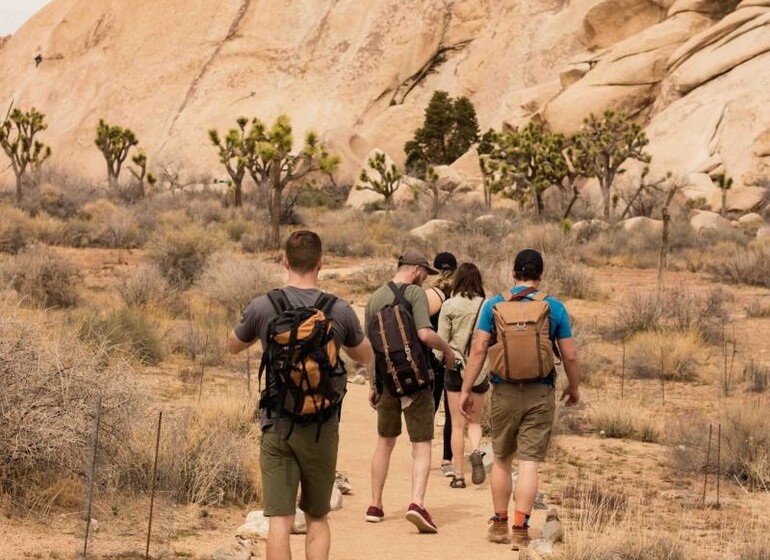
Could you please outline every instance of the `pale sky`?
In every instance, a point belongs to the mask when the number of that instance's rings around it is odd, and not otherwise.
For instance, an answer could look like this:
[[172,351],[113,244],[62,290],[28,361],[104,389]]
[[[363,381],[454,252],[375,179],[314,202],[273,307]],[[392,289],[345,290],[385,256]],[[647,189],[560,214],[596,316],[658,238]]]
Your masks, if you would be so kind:
[[51,1],[49,0],[0,0],[0,36],[8,35],[13,33],[32,15]]

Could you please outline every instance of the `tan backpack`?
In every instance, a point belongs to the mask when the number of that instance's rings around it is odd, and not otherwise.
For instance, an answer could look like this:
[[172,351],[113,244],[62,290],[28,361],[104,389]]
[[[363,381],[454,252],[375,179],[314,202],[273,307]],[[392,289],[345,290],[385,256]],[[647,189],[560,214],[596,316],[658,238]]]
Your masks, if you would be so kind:
[[545,379],[554,369],[552,343],[549,337],[550,322],[549,317],[549,305],[545,300],[547,293],[539,292],[534,288],[528,288],[514,295],[509,292],[502,294],[503,301],[494,305],[492,310],[495,328],[495,342],[489,347],[490,370],[507,381],[516,382],[530,382]]

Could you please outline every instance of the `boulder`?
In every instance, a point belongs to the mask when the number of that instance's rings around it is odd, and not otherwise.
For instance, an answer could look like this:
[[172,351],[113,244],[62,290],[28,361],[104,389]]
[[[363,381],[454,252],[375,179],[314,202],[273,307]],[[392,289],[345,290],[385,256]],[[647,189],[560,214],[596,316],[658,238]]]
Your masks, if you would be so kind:
[[250,560],[252,556],[250,547],[245,546],[239,543],[234,543],[229,546],[217,549],[211,556],[211,560]]
[[269,528],[269,519],[264,516],[263,510],[257,510],[249,513],[246,518],[245,523],[236,530],[236,536],[241,538],[254,540],[257,539],[266,539]]
[[684,176],[683,183],[681,190],[684,197],[688,200],[704,199],[708,202],[715,193],[720,191],[714,183],[709,175],[705,172],[699,173],[689,173]]
[[[380,194],[364,187],[366,184],[360,181],[360,171],[356,176],[356,180],[347,198],[346,205],[356,209],[361,209],[370,204],[384,202],[384,197]],[[384,153],[382,150],[376,149],[371,151],[365,159],[361,171],[366,170],[370,177],[376,180],[380,179],[380,174],[368,165],[368,161],[377,154]],[[394,202],[397,202],[410,192],[408,182],[402,179],[399,183],[393,197]],[[386,166],[395,165],[392,159],[385,152],[385,162]]]
[[730,222],[716,213],[707,211],[697,211],[690,221],[691,227],[699,234],[707,230],[712,230],[723,231],[731,228]]
[[663,227],[663,221],[646,217],[638,216],[636,217],[628,218],[622,222],[622,226],[625,231],[640,231],[646,234],[657,235],[661,234]]
[[766,226],[759,228],[756,235],[757,239],[770,239],[770,226]]
[[555,509],[550,509],[546,515],[546,521],[541,530],[541,538],[549,541],[552,543],[562,542],[564,533],[562,525],[559,519],[558,514]]
[[650,1],[630,0],[603,0],[591,8],[583,19],[583,32],[580,38],[587,48],[592,49],[608,47],[639,33],[664,19],[666,12],[662,7]]
[[357,385],[364,385],[368,382],[365,376],[359,373],[357,373],[357,374],[350,378],[348,380],[349,383]]
[[[727,211],[748,212],[756,209],[761,205],[765,195],[765,189],[761,187],[742,187],[738,186],[732,188],[727,191]],[[708,200],[710,205],[713,210],[719,212],[722,208],[722,191],[717,189]]]
[[335,485],[338,490],[344,495],[349,494],[352,490],[352,486],[347,476],[343,472],[337,471],[335,477]]
[[422,241],[426,241],[432,238],[448,233],[457,227],[457,225],[454,221],[439,219],[433,219],[420,226],[409,231],[409,235]]
[[297,507],[295,515],[295,519],[291,529],[291,534],[306,534],[307,531],[306,520],[304,512]]
[[764,218],[760,214],[756,213],[748,213],[738,218],[738,223],[743,226],[758,227],[762,226],[764,223]]

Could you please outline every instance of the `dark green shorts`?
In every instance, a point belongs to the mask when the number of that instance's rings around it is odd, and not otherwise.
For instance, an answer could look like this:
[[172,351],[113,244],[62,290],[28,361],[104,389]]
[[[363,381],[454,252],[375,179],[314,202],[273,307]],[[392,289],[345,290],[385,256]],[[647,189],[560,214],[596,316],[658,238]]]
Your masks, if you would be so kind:
[[434,427],[434,404],[432,391],[428,389],[422,389],[410,396],[413,400],[409,406],[402,411],[400,399],[392,396],[385,390],[381,395],[377,403],[378,431],[379,436],[389,438],[399,437],[402,430],[401,418],[403,414],[409,436],[411,442],[415,443],[431,441],[433,437]]
[[496,458],[506,458],[514,454],[520,460],[524,460],[542,462],[545,458],[549,445],[555,411],[555,390],[553,385],[540,383],[500,383],[492,385],[490,417],[493,451]]
[[284,438],[281,431],[272,426],[262,433],[260,452],[260,462],[263,490],[264,512],[265,516],[286,516],[295,515],[298,489],[301,485],[300,509],[310,516],[319,518],[325,516],[330,510],[330,501],[334,483],[339,439],[338,425],[335,421],[324,423],[321,428],[319,440],[315,441],[318,425],[313,423],[306,425],[295,425],[287,442]]

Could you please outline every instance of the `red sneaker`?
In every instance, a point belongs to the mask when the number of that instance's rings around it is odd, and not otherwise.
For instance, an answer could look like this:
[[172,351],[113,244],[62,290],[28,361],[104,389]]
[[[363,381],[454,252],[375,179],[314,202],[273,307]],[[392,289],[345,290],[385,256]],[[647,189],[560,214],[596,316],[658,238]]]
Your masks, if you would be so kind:
[[377,523],[381,522],[384,518],[384,514],[383,510],[374,506],[370,506],[367,510],[365,516],[365,521],[373,523]]
[[406,514],[406,519],[415,525],[420,533],[437,533],[438,530],[429,513],[423,508],[414,503],[411,503]]

